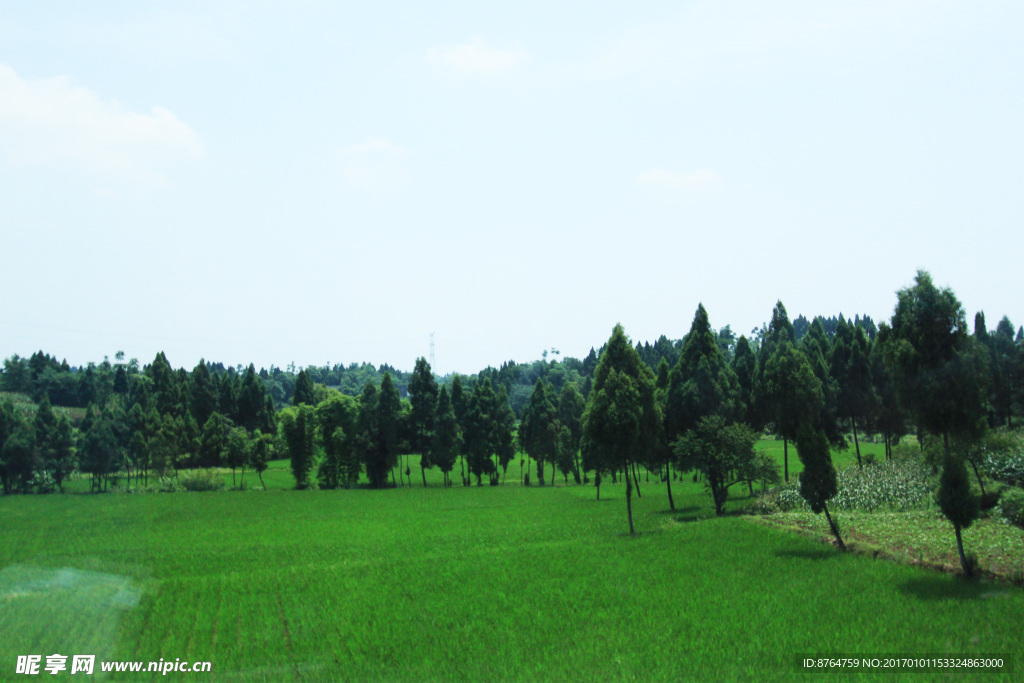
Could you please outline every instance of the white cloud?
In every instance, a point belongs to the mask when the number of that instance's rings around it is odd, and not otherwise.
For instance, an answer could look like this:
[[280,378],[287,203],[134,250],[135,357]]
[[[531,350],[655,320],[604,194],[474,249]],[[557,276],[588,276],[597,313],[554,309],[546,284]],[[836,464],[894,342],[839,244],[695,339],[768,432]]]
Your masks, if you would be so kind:
[[692,195],[718,193],[723,189],[724,185],[720,174],[710,169],[704,169],[689,173],[677,173],[661,168],[656,168],[642,172],[635,180],[634,184],[641,187],[664,188]]
[[343,148],[340,154],[342,161],[342,175],[346,182],[372,194],[387,194],[402,190],[406,187],[408,180],[407,161],[409,154],[406,149],[386,139],[369,138],[364,142]]
[[146,182],[161,182],[163,177],[157,168],[168,161],[202,158],[203,148],[195,132],[166,109],[156,106],[147,114],[129,111],[115,101],[103,101],[97,93],[86,88],[73,85],[67,77],[24,80],[9,66],[0,64],[0,153],[14,164],[33,166],[56,165],[70,167],[103,176],[112,176]]
[[518,46],[508,50],[501,50],[488,46],[481,38],[477,37],[467,43],[455,45],[446,45],[439,48],[431,48],[427,50],[427,59],[431,67],[438,73],[467,77],[487,76],[510,72],[529,61],[529,55]]

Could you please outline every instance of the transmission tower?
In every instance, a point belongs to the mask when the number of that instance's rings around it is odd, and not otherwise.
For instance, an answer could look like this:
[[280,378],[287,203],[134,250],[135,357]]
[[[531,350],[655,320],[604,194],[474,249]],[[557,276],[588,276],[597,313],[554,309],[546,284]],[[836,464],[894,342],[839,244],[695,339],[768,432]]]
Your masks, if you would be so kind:
[[430,332],[430,365],[432,369],[432,373],[434,371],[435,361],[435,351],[434,336],[434,332]]

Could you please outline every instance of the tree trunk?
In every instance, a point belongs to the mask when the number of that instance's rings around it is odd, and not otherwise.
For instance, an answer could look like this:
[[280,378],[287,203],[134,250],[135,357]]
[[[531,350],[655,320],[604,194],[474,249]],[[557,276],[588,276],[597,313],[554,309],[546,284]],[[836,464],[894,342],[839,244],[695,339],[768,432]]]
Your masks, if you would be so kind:
[[787,484],[789,482],[788,465],[788,439],[784,436],[784,479]]
[[958,551],[962,569],[965,576],[971,576],[972,572],[968,569],[967,561],[963,547],[961,528],[959,525],[954,525]]
[[851,422],[853,429],[853,433],[855,444],[856,455],[858,463],[859,468],[863,469],[857,433],[856,420],[851,417]]
[[977,466],[973,459],[965,458],[970,463],[978,481],[982,496],[985,497],[985,491],[982,479]]
[[635,531],[632,518],[631,504],[632,492],[632,484],[628,469],[629,466],[627,462],[626,471],[626,488],[627,510],[627,514],[630,532],[631,536],[635,534]]
[[666,477],[668,497],[670,505],[670,510],[673,511],[675,510],[671,487],[672,474],[671,469],[671,464],[667,462],[666,467],[666,471],[667,475]]
[[600,500],[600,490],[601,480],[600,471],[598,470],[595,476],[595,484],[597,495],[597,500]]
[[628,479],[630,471],[632,471],[632,476],[636,489],[637,496],[638,498],[642,497],[639,484],[638,476],[636,470],[636,466],[634,463],[630,463],[627,467],[626,473]]
[[831,517],[827,508],[827,505],[823,506],[825,515],[831,530],[837,540],[839,550],[845,552],[847,549],[841,537],[838,529]]
[[265,483],[262,478],[262,471],[258,471],[258,475],[260,480],[260,482],[263,487],[264,491],[267,491]]
[[425,477],[425,468],[423,467],[422,454],[421,457],[421,473],[423,481],[423,485],[426,489],[427,485]]

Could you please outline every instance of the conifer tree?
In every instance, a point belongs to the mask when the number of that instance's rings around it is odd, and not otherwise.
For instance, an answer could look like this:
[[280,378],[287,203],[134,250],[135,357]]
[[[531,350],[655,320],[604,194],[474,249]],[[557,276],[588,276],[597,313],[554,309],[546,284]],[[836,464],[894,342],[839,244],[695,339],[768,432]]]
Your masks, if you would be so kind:
[[543,379],[538,378],[531,393],[530,402],[524,411],[519,430],[520,440],[526,453],[537,462],[537,472],[539,485],[543,486],[545,481],[544,473],[546,462],[553,461],[555,452],[554,436],[549,427],[557,417],[555,409],[548,397]]
[[824,404],[824,397],[821,385],[805,355],[788,340],[784,340],[769,359],[763,376],[760,393],[765,405],[772,408],[768,415],[774,422],[776,432],[784,438],[784,478],[788,483],[788,444],[797,438],[803,423],[818,421]]
[[303,369],[298,374],[295,385],[295,392],[293,396],[293,405],[297,406],[304,404],[312,406],[316,405],[313,383],[307,371]]
[[640,358],[629,342],[621,325],[616,325],[595,370],[594,384],[583,419],[583,431],[588,450],[592,449],[597,460],[626,474],[627,517],[631,534],[635,533],[632,517],[632,477],[628,476],[631,465],[657,446],[657,436],[662,417],[654,396],[655,379],[652,371]]
[[432,466],[430,459],[430,445],[438,393],[438,386],[430,366],[424,357],[416,360],[415,367],[409,381],[408,390],[411,395],[410,430],[410,444],[414,452],[420,453],[421,473],[424,487],[426,487],[425,469]]
[[914,286],[897,291],[897,303],[892,320],[892,340],[888,347],[900,401],[913,418],[919,429],[941,436],[944,450],[944,470],[938,495],[942,510],[954,527],[958,551],[965,574],[972,570],[966,561],[960,530],[973,520],[970,514],[976,514],[977,504],[964,476],[963,453],[952,453],[951,441],[962,446],[976,441],[985,429],[986,398],[989,384],[988,365],[984,349],[968,334],[964,309],[950,288],[936,288],[926,271],[918,270]]
[[461,450],[461,437],[459,427],[446,386],[441,386],[435,411],[434,430],[432,438],[430,453],[431,462],[435,464],[443,473],[443,479],[446,486],[451,486],[451,479],[450,474],[453,468],[458,454]]
[[219,406],[219,392],[211,377],[205,362],[201,359],[192,372],[192,380],[190,390],[189,409],[198,424],[204,425],[211,415]]
[[815,514],[825,513],[826,519],[841,551],[845,551],[846,547],[842,539],[839,528],[832,518],[827,507],[827,501],[834,497],[838,491],[836,471],[832,462],[829,443],[824,431],[817,427],[809,420],[801,425],[796,443],[798,455],[804,467],[799,479],[800,485],[800,493]]

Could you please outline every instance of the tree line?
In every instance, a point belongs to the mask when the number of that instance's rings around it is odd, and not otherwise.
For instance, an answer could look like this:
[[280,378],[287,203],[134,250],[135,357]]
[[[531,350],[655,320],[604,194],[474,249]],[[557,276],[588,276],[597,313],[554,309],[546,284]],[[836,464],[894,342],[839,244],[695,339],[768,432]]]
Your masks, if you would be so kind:
[[[298,488],[355,486],[363,473],[373,487],[413,484],[408,453],[419,453],[423,486],[426,468],[438,467],[447,486],[456,474],[463,484],[501,484],[519,452],[521,483],[594,482],[599,496],[602,477],[626,478],[629,524],[633,491],[639,492],[638,467],[661,475],[672,504],[671,483],[681,473],[695,471],[704,479],[719,514],[732,486],[779,479],[772,463],[753,451],[755,436],[768,430],[783,439],[783,479],[789,480],[789,444],[805,464],[800,484],[814,510],[825,513],[840,545],[842,540],[826,506],[836,479],[828,449],[846,447],[849,434],[860,466],[859,434],[881,434],[887,455],[908,430],[941,438],[949,455],[947,478],[973,462],[965,445],[988,428],[1011,424],[1024,399],[1024,335],[1005,316],[990,333],[980,312],[970,334],[964,312],[951,290],[937,289],[923,270],[913,286],[899,291],[893,318],[876,326],[869,316],[790,319],[779,301],[769,322],[748,337],[712,327],[705,307],[699,306],[685,338],[632,345],[618,326],[606,344],[586,357],[504,363],[469,377],[437,377],[422,357],[411,373],[364,365],[254,370],[201,362],[191,371],[173,370],[162,352],[144,368],[118,354],[115,361],[74,369],[43,353],[6,359],[0,381],[2,391],[31,395],[40,403],[34,413],[18,410],[10,400],[0,402],[0,478],[5,492],[61,489],[73,470],[92,475],[93,489],[102,490],[119,477],[146,485],[151,472],[164,476],[185,467],[254,468],[260,475],[271,457],[288,457]],[[85,407],[77,425],[52,405]],[[351,394],[355,377],[364,380],[358,395]],[[958,529],[970,523],[961,515]]]

